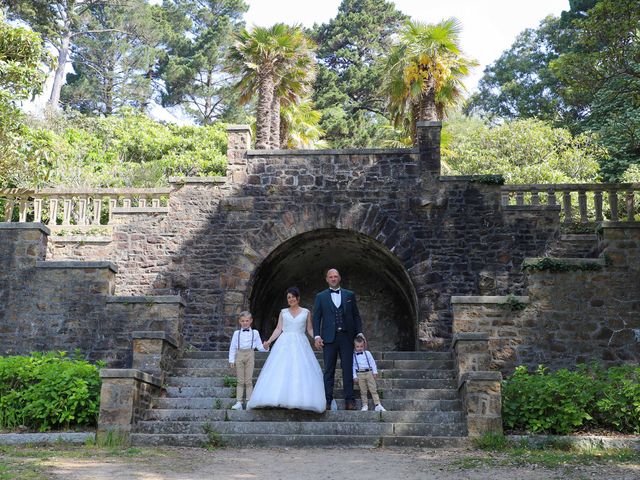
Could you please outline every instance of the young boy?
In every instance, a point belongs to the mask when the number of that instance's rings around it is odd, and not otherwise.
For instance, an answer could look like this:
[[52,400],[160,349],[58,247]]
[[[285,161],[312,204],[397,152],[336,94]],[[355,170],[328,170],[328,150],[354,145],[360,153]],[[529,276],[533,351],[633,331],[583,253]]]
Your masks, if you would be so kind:
[[254,352],[256,348],[260,351],[267,351],[264,347],[258,331],[251,328],[252,320],[251,312],[243,311],[239,315],[239,323],[241,328],[235,331],[232,338],[229,351],[229,361],[231,368],[236,368],[237,379],[236,396],[237,401],[231,408],[235,410],[243,410],[242,402],[243,392],[246,388],[246,401],[248,402],[251,396],[253,389],[252,376],[253,378],[254,362],[255,356]]
[[359,336],[354,339],[353,379],[358,381],[361,394],[362,406],[361,411],[368,411],[368,403],[367,392],[370,391],[375,406],[374,410],[378,412],[387,411],[380,402],[375,379],[378,373],[376,364],[370,352],[365,349],[365,339]]

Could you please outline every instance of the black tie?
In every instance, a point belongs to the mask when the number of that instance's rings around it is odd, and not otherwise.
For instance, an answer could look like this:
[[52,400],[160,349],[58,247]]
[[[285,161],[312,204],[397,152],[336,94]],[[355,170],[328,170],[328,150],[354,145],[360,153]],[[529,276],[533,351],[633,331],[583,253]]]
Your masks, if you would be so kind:
[[340,290],[331,290],[331,293],[334,294],[340,294]]
[[356,355],[361,355],[364,353],[362,352],[357,352]]
[[250,329],[242,329],[243,332],[250,332]]

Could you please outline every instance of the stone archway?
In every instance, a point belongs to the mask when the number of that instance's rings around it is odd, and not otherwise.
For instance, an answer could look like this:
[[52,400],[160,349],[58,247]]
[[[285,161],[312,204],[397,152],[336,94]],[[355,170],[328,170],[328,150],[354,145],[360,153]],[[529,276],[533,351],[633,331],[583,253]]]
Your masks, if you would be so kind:
[[264,336],[270,334],[275,326],[279,310],[286,306],[285,291],[290,286],[297,286],[301,291],[301,304],[312,309],[315,293],[327,287],[324,278],[327,269],[332,267],[339,268],[343,281],[343,287],[356,291],[364,329],[373,350],[415,350],[418,312],[415,290],[408,275],[400,262],[387,248],[368,236],[353,231],[330,228],[310,231],[296,236],[284,242],[268,255],[256,270],[250,282],[249,303],[255,319],[254,324]]

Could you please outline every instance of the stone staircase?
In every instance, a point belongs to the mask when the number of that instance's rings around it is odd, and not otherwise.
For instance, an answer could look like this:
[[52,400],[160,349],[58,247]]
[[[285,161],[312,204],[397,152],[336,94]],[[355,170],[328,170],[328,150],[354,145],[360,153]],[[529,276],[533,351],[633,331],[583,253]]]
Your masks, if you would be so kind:
[[[151,401],[152,408],[147,411],[142,421],[132,427],[131,442],[135,445],[148,445],[205,446],[213,440],[232,446],[260,445],[265,446],[386,446],[391,445],[425,447],[458,446],[467,444],[466,421],[456,386],[451,352],[373,352],[379,367],[378,388],[387,412],[375,412],[369,398],[370,411],[360,412],[359,392],[356,385],[357,411],[345,411],[340,370],[336,371],[336,396],[340,410],[320,414],[295,410],[275,409],[233,411],[229,408],[235,401],[235,387],[224,387],[224,377],[235,373],[228,368],[227,352],[199,351],[185,353],[165,383],[162,396]],[[256,378],[268,354],[256,353]]]

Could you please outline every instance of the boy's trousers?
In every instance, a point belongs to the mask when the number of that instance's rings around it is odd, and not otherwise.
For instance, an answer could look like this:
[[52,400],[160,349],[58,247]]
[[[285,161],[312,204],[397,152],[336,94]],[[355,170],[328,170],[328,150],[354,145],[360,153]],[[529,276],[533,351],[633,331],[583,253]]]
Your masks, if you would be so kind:
[[238,403],[242,401],[243,391],[246,386],[246,400],[249,401],[253,388],[252,379],[253,375],[255,354],[253,349],[239,349],[237,352],[235,362],[236,366],[237,378],[236,394]]
[[378,395],[376,382],[373,376],[372,371],[366,371],[364,372],[357,372],[358,382],[361,394],[362,405],[368,405],[367,393],[370,392],[375,406],[381,403]]

